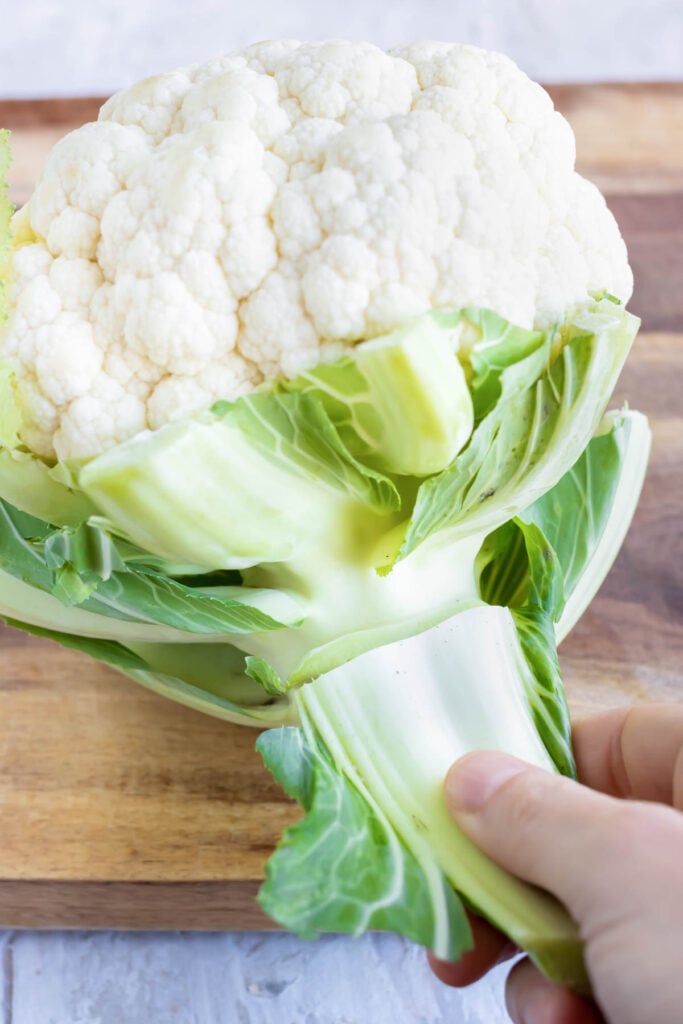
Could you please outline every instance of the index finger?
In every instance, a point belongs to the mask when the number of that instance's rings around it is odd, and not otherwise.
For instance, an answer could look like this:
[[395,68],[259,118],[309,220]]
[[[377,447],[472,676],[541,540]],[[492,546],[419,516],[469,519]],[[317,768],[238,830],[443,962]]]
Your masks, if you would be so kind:
[[588,718],[578,720],[574,725],[573,737],[579,780],[594,789],[612,796],[659,802],[683,809],[683,704],[654,704],[619,708]]
[[468,912],[468,919],[472,932],[474,944],[473,949],[467,952],[457,961],[442,961],[428,951],[428,961],[433,971],[442,982],[454,987],[465,987],[478,980],[494,966],[514,956],[518,951],[514,944],[491,924],[473,913]]

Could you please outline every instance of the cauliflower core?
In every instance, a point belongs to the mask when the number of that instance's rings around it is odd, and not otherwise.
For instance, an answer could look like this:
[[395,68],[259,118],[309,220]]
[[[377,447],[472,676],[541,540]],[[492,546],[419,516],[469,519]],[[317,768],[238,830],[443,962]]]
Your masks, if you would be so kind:
[[624,243],[599,191],[574,172],[574,135],[545,92],[505,57],[466,46],[423,43],[386,53],[372,45],[341,42],[305,43],[267,42],[210,63],[152,77],[114,96],[102,108],[98,121],[71,133],[53,149],[30,203],[15,217],[15,244],[8,291],[10,317],[0,342],[0,356],[15,368],[26,415],[23,442],[45,457],[91,456],[139,432],[251,390],[265,380],[295,374],[430,308],[489,307],[522,326],[546,325],[593,290],[606,289],[627,301],[632,284]]

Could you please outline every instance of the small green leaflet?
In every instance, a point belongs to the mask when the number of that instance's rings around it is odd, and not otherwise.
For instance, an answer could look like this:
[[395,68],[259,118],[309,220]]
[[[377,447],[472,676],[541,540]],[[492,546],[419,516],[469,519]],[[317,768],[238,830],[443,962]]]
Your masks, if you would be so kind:
[[[369,929],[392,930],[432,949],[436,940],[433,894],[415,858],[380,811],[374,810],[346,776],[338,771],[318,737],[309,740],[300,727],[265,731],[256,743],[266,765],[290,796],[296,799],[308,813],[302,820],[287,830],[266,868],[266,880],[258,896],[262,909],[281,924],[305,939],[314,939],[323,931],[358,935]],[[450,957],[456,959],[472,947],[472,936],[462,903],[444,877],[441,894],[446,909],[450,931]]]
[[276,697],[280,696],[288,691],[288,686],[287,682],[283,681],[278,674],[269,663],[260,657],[252,656],[245,657],[245,671],[247,676],[260,684],[268,695]]
[[83,605],[100,584],[110,580],[114,572],[126,572],[126,565],[119,556],[114,543],[110,537],[102,531],[87,524],[74,528],[56,530],[45,539],[42,546],[46,564],[54,572],[53,594],[66,605]]

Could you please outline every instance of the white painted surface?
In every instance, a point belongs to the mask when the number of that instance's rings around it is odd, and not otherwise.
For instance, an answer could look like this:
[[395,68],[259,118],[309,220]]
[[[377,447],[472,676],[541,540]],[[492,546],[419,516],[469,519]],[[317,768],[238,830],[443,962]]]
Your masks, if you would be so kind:
[[17,932],[0,936],[0,960],[5,966],[5,985],[0,991],[0,1020],[5,1024],[442,1024],[504,1024],[507,1020],[501,994],[506,968],[498,968],[491,977],[462,993],[440,984],[427,968],[423,951],[390,935],[372,935],[353,942],[330,936],[315,943],[302,943],[287,935],[261,934],[215,935],[58,933],[37,935]]
[[465,4],[450,0],[191,0],[0,0],[0,97],[109,93],[147,74],[227,52],[260,38],[286,36],[299,38],[344,37],[369,39],[386,46],[417,38],[439,38],[469,42],[509,53],[532,77],[548,81],[683,77],[683,5],[680,0],[485,0]]

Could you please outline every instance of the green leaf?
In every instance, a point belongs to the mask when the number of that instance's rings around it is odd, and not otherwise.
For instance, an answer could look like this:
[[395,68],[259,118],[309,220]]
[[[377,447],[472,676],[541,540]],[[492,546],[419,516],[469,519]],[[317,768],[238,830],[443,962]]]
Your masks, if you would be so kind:
[[636,509],[644,479],[650,450],[651,436],[646,417],[631,411],[608,412],[600,427],[600,431],[571,469],[553,488],[520,514],[521,519],[538,524],[555,551],[562,570],[566,600],[556,627],[558,643],[566,636],[597,592],[620,549]]
[[576,778],[576,769],[572,749],[570,718],[557,655],[554,625],[564,605],[564,594],[562,568],[555,552],[545,536],[536,524],[515,521],[523,537],[528,561],[528,582],[527,601],[523,607],[510,609],[519,637],[523,653],[531,672],[525,675],[525,689],[536,727],[557,769],[563,774]]
[[3,616],[7,625],[32,635],[51,640],[66,648],[76,650],[111,666],[153,692],[214,717],[252,727],[274,726],[296,722],[296,713],[286,700],[263,702],[263,691],[244,675],[244,656],[230,645],[148,644],[126,645],[105,639],[81,636],[42,627]]
[[[68,605],[76,604],[103,617],[168,626],[191,634],[230,635],[296,626],[301,616],[300,606],[285,594],[249,587],[192,587],[136,563],[128,564],[119,555],[114,540],[98,527],[87,524],[74,528],[57,529],[14,508],[0,499],[0,568],[21,580],[55,596]],[[268,613],[268,608],[285,615],[281,620]],[[103,622],[102,633],[106,635],[107,625]]]
[[246,672],[247,676],[259,683],[268,695],[277,697],[288,691],[289,687],[287,682],[282,680],[280,676],[270,664],[262,658],[254,656],[248,656],[245,658]]
[[587,312],[579,312],[563,330],[564,345],[551,362],[556,335],[549,331],[543,344],[499,374],[500,398],[476,429],[469,444],[448,469],[421,485],[399,557],[404,557],[433,533],[448,528],[455,537],[478,531],[487,532],[510,519],[552,487],[575,462],[591,438],[637,330],[638,320],[604,300]]
[[86,523],[75,527],[54,530],[44,539],[43,546],[46,564],[53,569],[58,569],[70,564],[77,573],[93,577],[96,582],[108,580],[115,571],[127,571],[126,564],[120,556],[112,538],[98,527]]
[[[520,513],[518,518],[526,523],[535,523],[543,533],[558,562],[563,582],[564,601],[555,611],[557,642],[567,634],[594,595],[607,573],[621,545],[635,510],[644,478],[650,446],[650,433],[646,419],[639,413],[621,411],[608,413],[601,424],[600,429],[574,465],[553,488]],[[529,589],[528,560],[523,532],[517,520],[510,520],[487,537],[477,558],[480,593],[487,602],[515,608],[526,604]]]
[[526,693],[537,729],[558,771],[572,778],[576,778],[576,767],[572,750],[570,717],[557,656],[555,635],[551,617],[526,609],[512,609],[512,615],[518,632],[523,653],[531,671],[526,678]]
[[523,534],[528,561],[528,576],[527,597],[524,607],[531,612],[538,612],[547,616],[552,623],[559,618],[565,602],[563,573],[561,564],[554,549],[541,529],[534,523],[527,523],[517,518],[514,522]]
[[192,633],[155,622],[98,614],[79,605],[66,605],[53,594],[51,589],[43,589],[24,581],[0,567],[0,616],[15,619],[44,628],[87,637],[113,640],[127,645],[135,642],[183,645],[188,642],[201,645],[225,639],[225,633]]
[[548,335],[541,331],[532,331],[515,326],[491,310],[469,308],[464,310],[463,314],[471,328],[476,328],[476,335],[467,339],[462,354],[469,362],[472,377],[470,383],[474,408],[475,421],[479,423],[495,406],[499,400],[504,386],[508,396],[511,392],[512,367],[521,363],[518,382],[524,387],[530,357],[540,351],[543,359],[537,364],[542,369],[547,359],[548,345]]
[[[277,619],[259,607],[262,599],[265,604],[270,596],[269,592],[243,587],[198,589],[189,587],[178,581],[153,572],[130,569],[124,573],[114,572],[110,578],[99,583],[83,606],[104,615],[164,624],[193,633],[234,635],[296,627],[301,611],[294,604],[287,608],[284,596],[280,606],[291,616],[286,620]],[[280,595],[273,595],[274,603]]]
[[64,647],[82,652],[95,659],[106,663],[125,672],[133,670],[145,670],[149,668],[143,660],[123,645],[117,642],[99,638],[78,636],[41,627],[3,616],[7,625],[20,630],[34,636],[52,640]]
[[528,669],[521,676],[536,728],[558,770],[574,778],[575,768],[571,743],[571,726],[556,650],[555,622],[560,618],[565,602],[563,567],[555,551],[540,527],[534,523],[517,518],[502,526],[487,538],[478,557],[482,569],[480,573],[480,589],[483,599],[491,604],[510,608]]
[[[133,669],[124,672],[127,676],[151,691],[199,712],[237,724],[257,728],[266,728],[287,725],[297,721],[296,712],[286,699],[275,701],[271,698],[261,705],[250,703],[246,705],[231,700],[226,696],[206,687],[191,683],[171,673],[166,674],[156,671],[145,671]],[[226,692],[230,691],[233,680],[227,679],[225,688]],[[243,680],[238,680],[240,691]]]
[[[302,728],[277,728],[261,734],[256,742],[255,748],[262,756],[265,766],[290,798],[296,800],[305,811],[310,811],[314,797],[315,769],[314,751],[307,743]],[[271,876],[271,884],[277,889],[277,882]]]
[[528,557],[523,533],[515,518],[499,527],[486,537],[476,559],[476,568],[481,596],[487,603],[512,608],[520,607],[526,602],[528,591]]
[[0,566],[13,576],[42,590],[51,591],[53,583],[53,574],[45,562],[42,552],[31,542],[36,540],[40,541],[49,534],[49,526],[41,521],[19,511],[0,499]]
[[261,452],[268,453],[273,462],[284,463],[295,478],[311,479],[342,494],[353,496],[357,502],[383,512],[394,512],[400,504],[395,486],[388,478],[362,464],[348,452],[320,401],[315,397],[303,394],[282,395],[274,394],[250,395],[238,400],[222,414],[221,421],[239,429]]
[[168,643],[164,644],[132,642],[126,646],[145,661],[147,672],[140,676],[127,673],[147,687],[164,696],[214,716],[253,726],[273,726],[296,723],[298,717],[290,699],[285,694],[267,695],[260,684],[247,674],[245,653],[229,643]]
[[[287,830],[266,869],[266,881],[259,892],[259,903],[270,916],[302,938],[313,939],[323,930],[358,935],[369,929],[392,930],[454,959],[472,947],[471,931],[461,902],[442,874],[438,885],[428,883],[419,864],[378,807],[372,807],[346,776],[336,770],[328,752],[317,736],[307,740],[301,728],[271,730],[261,735],[256,745],[267,766],[289,794],[297,799],[308,813],[304,819]],[[444,913],[448,923],[448,946],[445,950],[437,938],[438,920]],[[437,897],[442,905],[437,910],[433,904]]]
[[460,313],[426,313],[389,334],[360,344],[340,360],[321,364],[295,378],[278,382],[275,390],[288,393],[304,393],[314,396],[321,402],[346,448],[352,455],[385,472],[407,475],[424,476],[440,471],[448,465],[469,438],[473,423],[472,403],[463,370],[456,354],[463,319]]
[[543,531],[556,553],[561,565],[567,594],[573,591],[598,543],[612,507],[622,468],[622,428],[594,437],[575,464],[550,491],[543,495],[520,515],[525,521],[536,523]]

